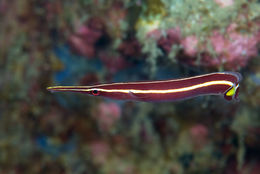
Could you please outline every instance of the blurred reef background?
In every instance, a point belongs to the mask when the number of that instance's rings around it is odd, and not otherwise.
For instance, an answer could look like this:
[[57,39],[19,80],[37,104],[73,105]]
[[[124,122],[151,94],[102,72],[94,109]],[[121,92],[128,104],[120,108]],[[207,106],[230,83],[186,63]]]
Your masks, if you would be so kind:
[[[49,174],[217,174],[260,174],[260,10],[260,0],[75,0],[0,0],[0,174],[32,174],[36,173]],[[238,71],[244,76],[240,89],[240,102],[227,102],[222,97],[206,96],[178,102],[161,103],[125,102],[71,93],[51,93],[46,90],[47,86],[62,85],[86,85],[102,83],[169,79],[197,75],[216,71]]]

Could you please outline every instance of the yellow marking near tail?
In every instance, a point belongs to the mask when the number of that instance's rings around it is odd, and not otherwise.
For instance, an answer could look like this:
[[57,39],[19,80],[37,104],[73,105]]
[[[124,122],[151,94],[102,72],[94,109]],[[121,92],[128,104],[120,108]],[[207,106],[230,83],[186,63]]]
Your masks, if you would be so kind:
[[226,93],[226,96],[231,96],[235,95],[236,89],[237,88],[233,87]]

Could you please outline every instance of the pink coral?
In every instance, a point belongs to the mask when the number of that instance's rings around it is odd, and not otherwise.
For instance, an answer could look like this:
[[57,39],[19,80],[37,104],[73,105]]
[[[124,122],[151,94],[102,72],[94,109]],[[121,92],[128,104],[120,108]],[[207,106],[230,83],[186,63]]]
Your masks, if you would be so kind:
[[185,54],[187,54],[187,55],[192,57],[196,55],[197,54],[198,40],[196,36],[192,35],[187,37],[186,37],[181,40],[181,44],[184,50]]
[[139,57],[141,54],[141,47],[139,43],[136,39],[132,38],[128,39],[124,41],[119,45],[118,50],[121,54],[121,55],[129,57]]
[[230,6],[234,4],[234,0],[215,0],[215,1],[218,5],[222,7],[226,7]]
[[247,35],[243,35],[235,31],[229,31],[228,30],[229,34],[226,38],[218,32],[214,32],[210,39],[214,50],[219,56],[219,60],[227,65],[228,68],[244,67],[252,56],[257,55],[257,44],[260,40],[256,38],[253,36]]
[[109,151],[109,147],[107,143],[99,140],[95,141],[94,141],[90,143],[89,148],[90,146],[90,151],[93,158],[96,163],[101,165],[105,163],[106,162]]
[[114,37],[118,37],[121,38],[123,34],[122,30],[121,29],[121,25],[125,20],[126,14],[127,16],[127,11],[124,7],[124,6],[123,2],[117,1],[115,1],[107,11],[105,15],[105,19],[104,21],[106,22],[106,26],[108,26],[109,34]]
[[62,13],[62,5],[61,1],[55,1],[51,2],[53,1],[49,2],[47,0],[45,5],[46,9],[46,15],[47,13],[46,19],[49,21],[53,20],[56,16]]
[[113,55],[112,53],[106,52],[100,52],[99,56],[101,60],[104,64],[106,67],[108,71],[108,72],[113,74],[123,69],[127,66],[127,63],[124,58],[120,55]]
[[89,20],[88,19],[87,24],[80,26],[76,32],[69,37],[69,42],[72,47],[74,51],[83,56],[90,58],[94,57],[95,53],[95,45],[98,41],[104,34],[104,25],[102,20],[98,18],[93,18]]
[[[158,29],[152,31],[147,33],[147,37],[151,37],[157,40],[158,46],[164,50],[168,54],[169,54],[174,44],[179,45],[182,49],[178,57],[182,62],[193,65],[197,63],[201,66],[218,68],[219,66],[223,66],[227,69],[235,70],[240,68],[246,66],[248,61],[253,57],[257,55],[257,46],[260,41],[260,32],[258,23],[249,23],[250,27],[250,33],[242,33],[238,25],[232,22],[227,28],[225,33],[220,32],[220,30],[216,30],[212,32],[204,42],[199,42],[200,39],[195,35],[186,36],[182,36],[181,29],[177,27],[166,30],[166,36],[162,35],[162,31]],[[198,56],[200,53],[200,61],[198,61]],[[229,5],[228,2],[225,6]]]
[[158,45],[167,53],[169,53],[171,50],[173,44],[179,44],[181,37],[181,33],[179,28],[172,28],[166,31],[166,35],[167,33],[166,37],[162,36],[161,35],[158,41]]
[[[213,49],[210,51],[206,44],[202,44],[198,47],[198,40],[196,36],[188,36],[182,39],[181,42],[185,55],[191,57],[195,57],[199,52],[203,54],[201,54],[201,58],[200,65],[210,67],[217,67],[223,65],[228,69],[237,69],[246,66],[248,61],[253,57],[257,55],[257,45],[260,41],[259,32],[254,32],[250,34],[243,34],[237,31],[237,27],[235,24],[231,24],[228,28],[225,34],[220,33],[218,30],[214,31],[208,40],[211,45]],[[186,59],[185,61],[190,64],[194,64],[197,59]],[[212,51],[215,53],[215,56],[212,55]]]
[[203,147],[208,141],[208,128],[205,126],[201,124],[196,124],[198,125],[194,125],[190,130],[190,133],[192,141],[194,145],[195,149],[199,149]]
[[159,40],[162,36],[162,31],[158,29],[154,29],[154,30],[148,32],[147,35],[148,38],[154,38],[155,40]]
[[121,109],[119,105],[115,103],[105,103],[103,102],[99,104],[97,108],[97,114],[96,112],[95,117],[97,120],[101,129],[104,130],[109,130],[115,123],[120,117],[121,115]]
[[70,37],[70,44],[75,52],[76,52],[80,55],[85,56],[89,58],[93,57],[95,53],[95,49],[93,45],[90,45],[86,43],[83,39],[77,36],[74,36],[74,35]]

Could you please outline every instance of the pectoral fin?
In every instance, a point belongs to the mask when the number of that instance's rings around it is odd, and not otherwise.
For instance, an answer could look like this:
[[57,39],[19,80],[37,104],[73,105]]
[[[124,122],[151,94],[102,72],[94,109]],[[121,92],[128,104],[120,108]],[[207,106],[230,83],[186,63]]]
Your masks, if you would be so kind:
[[145,96],[145,94],[142,94],[134,93],[130,91],[129,94],[133,100],[137,100],[142,101],[148,98],[149,97]]

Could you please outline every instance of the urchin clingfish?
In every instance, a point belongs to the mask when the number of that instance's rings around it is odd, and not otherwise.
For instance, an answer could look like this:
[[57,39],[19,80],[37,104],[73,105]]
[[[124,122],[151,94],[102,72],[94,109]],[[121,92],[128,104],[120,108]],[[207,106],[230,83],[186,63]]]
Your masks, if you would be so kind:
[[150,102],[170,101],[174,101],[186,99],[195,97],[203,95],[223,95],[226,100],[238,99],[239,87],[239,83],[242,79],[241,73],[236,72],[218,72],[186,78],[166,80],[155,81],[137,82],[133,82],[115,83],[103,84],[88,86],[60,86],[48,87],[47,90],[52,91],[76,92],[85,93],[94,96],[100,96],[118,100],[128,100]]

